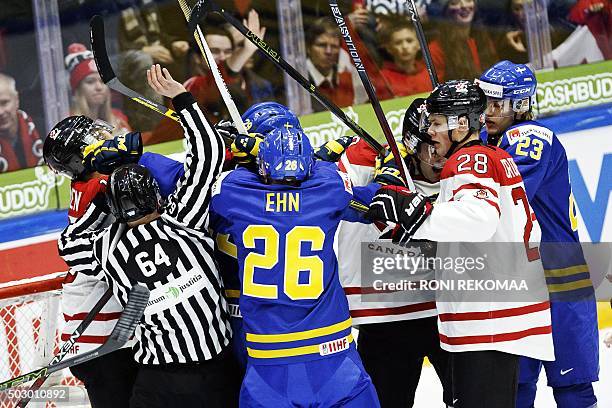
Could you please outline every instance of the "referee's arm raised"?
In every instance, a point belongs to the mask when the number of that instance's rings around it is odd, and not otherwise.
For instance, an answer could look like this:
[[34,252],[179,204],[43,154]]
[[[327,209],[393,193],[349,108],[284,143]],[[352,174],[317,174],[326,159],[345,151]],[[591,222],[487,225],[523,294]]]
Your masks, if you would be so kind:
[[183,86],[172,78],[167,70],[155,64],[147,73],[147,78],[150,86],[161,95],[172,98],[174,107],[178,113],[187,143],[187,153],[184,165],[185,173],[179,180],[174,193],[168,197],[168,202],[165,208],[165,215],[170,217],[180,224],[193,229],[206,230],[208,226],[208,208],[210,200],[210,190],[223,165],[225,147],[222,139],[217,132],[204,116],[191,93],[187,92]]

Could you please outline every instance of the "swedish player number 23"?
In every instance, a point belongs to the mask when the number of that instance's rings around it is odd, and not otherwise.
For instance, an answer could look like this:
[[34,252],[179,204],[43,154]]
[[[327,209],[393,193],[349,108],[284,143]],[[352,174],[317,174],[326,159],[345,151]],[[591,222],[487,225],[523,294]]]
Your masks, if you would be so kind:
[[[519,141],[516,148],[516,154],[522,156],[528,156],[535,160],[540,160],[542,152],[544,145],[542,140],[534,138],[526,137]],[[533,149],[529,151],[525,150],[530,148],[533,145]]]
[[[319,297],[323,291],[323,263],[319,256],[304,256],[300,253],[301,243],[310,242],[312,251],[319,251],[323,249],[325,235],[321,227],[309,226],[296,226],[286,234],[284,253],[285,264],[284,268],[283,287],[284,292],[291,300],[315,299]],[[252,252],[247,255],[244,262],[243,295],[261,298],[278,299],[278,285],[255,283],[255,268],[264,269],[272,269],[277,265],[279,258],[280,235],[272,225],[250,225],[243,233],[243,241],[245,248],[256,249],[255,240],[263,240],[265,248],[263,254]],[[308,283],[299,283],[300,271],[308,272]]]

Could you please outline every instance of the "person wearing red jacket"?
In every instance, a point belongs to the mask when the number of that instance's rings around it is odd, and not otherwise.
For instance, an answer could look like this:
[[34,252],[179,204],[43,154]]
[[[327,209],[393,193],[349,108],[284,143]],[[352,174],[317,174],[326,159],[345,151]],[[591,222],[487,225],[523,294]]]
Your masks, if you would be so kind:
[[[411,22],[405,19],[395,18],[384,25],[378,33],[379,42],[386,52],[387,57],[384,61],[380,72],[393,93],[395,97],[406,96],[431,91],[432,87],[426,65],[422,56],[421,47],[418,40],[415,29]],[[433,61],[437,69],[438,78],[444,78],[442,51],[438,42],[434,41],[429,46]]]
[[606,60],[612,59],[612,1],[608,0],[579,0],[572,8],[568,16],[569,21],[579,25],[586,25],[594,36],[601,51]]
[[0,173],[34,166],[42,163],[42,141],[36,128],[33,122],[27,113],[19,109],[19,98],[14,79],[7,75],[0,73]]

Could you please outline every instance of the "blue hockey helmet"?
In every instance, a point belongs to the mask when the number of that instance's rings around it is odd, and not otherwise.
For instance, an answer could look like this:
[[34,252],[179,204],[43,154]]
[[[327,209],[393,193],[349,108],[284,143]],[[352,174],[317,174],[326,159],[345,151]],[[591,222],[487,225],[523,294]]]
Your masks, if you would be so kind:
[[251,126],[250,130],[247,123],[244,124],[249,132],[259,133],[264,135],[279,129],[302,129],[297,117],[291,114],[281,114],[283,115],[272,116],[256,124],[256,127]]
[[270,125],[261,127],[265,122],[272,118],[282,116],[288,121],[291,122],[292,126],[301,128],[297,116],[285,106],[276,102],[262,102],[253,105],[242,115],[242,119],[245,124],[247,131],[265,134],[273,129]]
[[512,104],[512,111],[519,113],[523,113],[528,112],[531,108],[536,91],[537,81],[533,72],[526,64],[516,64],[506,60],[497,63],[483,73],[477,82],[480,87],[488,98],[496,100],[509,100]]
[[268,133],[260,144],[258,156],[259,173],[266,182],[274,181],[283,182],[289,182],[302,181],[308,178],[310,174],[314,160],[314,151],[308,138],[302,130],[297,128],[281,128]]

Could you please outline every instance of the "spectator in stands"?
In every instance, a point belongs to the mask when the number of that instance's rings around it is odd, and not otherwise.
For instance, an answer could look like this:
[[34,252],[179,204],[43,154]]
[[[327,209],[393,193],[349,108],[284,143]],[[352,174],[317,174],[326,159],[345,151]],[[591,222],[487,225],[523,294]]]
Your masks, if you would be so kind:
[[[319,91],[338,106],[344,107],[365,102],[367,97],[352,65],[342,64],[343,69],[339,69],[340,54],[346,52],[341,49],[341,35],[337,26],[327,17],[323,17],[314,21],[307,30],[305,34],[305,39],[307,46],[307,68],[310,80],[318,87]],[[325,110],[321,104],[313,100],[313,110],[318,111]]]
[[38,132],[34,124],[26,112],[19,109],[19,96],[14,78],[5,74],[0,73],[0,173],[10,171],[42,164],[42,148],[43,144]]
[[118,134],[123,134],[131,130],[126,116],[120,111],[111,107],[111,93],[108,87],[99,76],[92,52],[86,49],[83,44],[74,43],[69,46],[67,50],[68,54],[65,59],[65,63],[70,75],[70,84],[72,92],[72,98],[71,115],[83,115],[95,120],[100,119],[112,125]]
[[527,63],[529,59],[527,47],[527,41],[525,33],[525,19],[524,6],[525,0],[510,0],[509,5],[510,11],[506,14],[509,19],[509,25],[508,30],[503,33],[497,42],[498,46],[498,51],[500,58],[507,59],[517,63]]
[[[274,99],[272,84],[255,73],[253,69],[247,67],[248,62],[256,51],[257,47],[248,41],[241,47],[236,47],[231,33],[221,24],[213,24],[207,23],[205,30],[205,39],[213,55],[215,61],[227,85],[239,111],[244,111],[252,104],[268,100]],[[193,44],[190,54],[190,70],[193,76],[187,80],[184,85],[195,97],[207,114],[212,114],[211,121],[216,122],[223,117],[227,118],[225,106],[213,77],[205,63],[197,46]],[[248,20],[244,22],[245,26],[256,35],[261,38],[265,37],[266,28],[260,26],[258,13],[252,9],[248,15]]]
[[[427,68],[423,59],[421,49],[414,26],[409,20],[395,17],[389,24],[383,24],[378,34],[379,43],[388,57],[383,63],[381,70],[382,75],[395,96],[406,96],[431,91],[432,87]],[[442,66],[443,56],[438,42],[434,41],[429,46],[435,66]],[[443,82],[444,73],[441,69],[437,71],[438,79]]]
[[437,10],[437,19],[436,23],[440,44],[443,52],[444,60],[440,69],[444,70],[446,80],[478,77],[485,68],[497,61],[497,54],[491,37],[481,23],[477,15],[477,0],[434,0],[431,5],[433,10]]
[[[163,98],[151,90],[143,80],[147,69],[154,63],[164,64],[175,78],[185,78],[184,68],[189,47],[188,39],[192,37],[187,31],[184,16],[177,2],[165,2],[146,0],[131,0],[127,2],[131,6],[124,8],[121,12],[118,30],[119,47],[121,52],[121,59],[119,76],[126,85],[150,100],[163,104]],[[149,108],[130,102],[125,98],[126,103],[124,109],[132,126],[143,131],[151,130],[160,119],[151,114]]]
[[[379,54],[380,44],[377,40],[377,35],[382,27],[381,24],[387,21],[393,21],[392,19],[409,16],[408,2],[404,0],[388,0],[384,1],[368,0],[352,0],[352,11],[347,16],[352,26],[366,47],[371,58],[380,66],[383,62],[383,56]],[[415,0],[418,12],[422,22],[424,23],[428,21],[426,6],[427,0]]]
[[578,0],[569,13],[568,20],[573,23],[580,25],[586,25],[594,36],[601,51],[605,59],[612,59],[612,0]]

